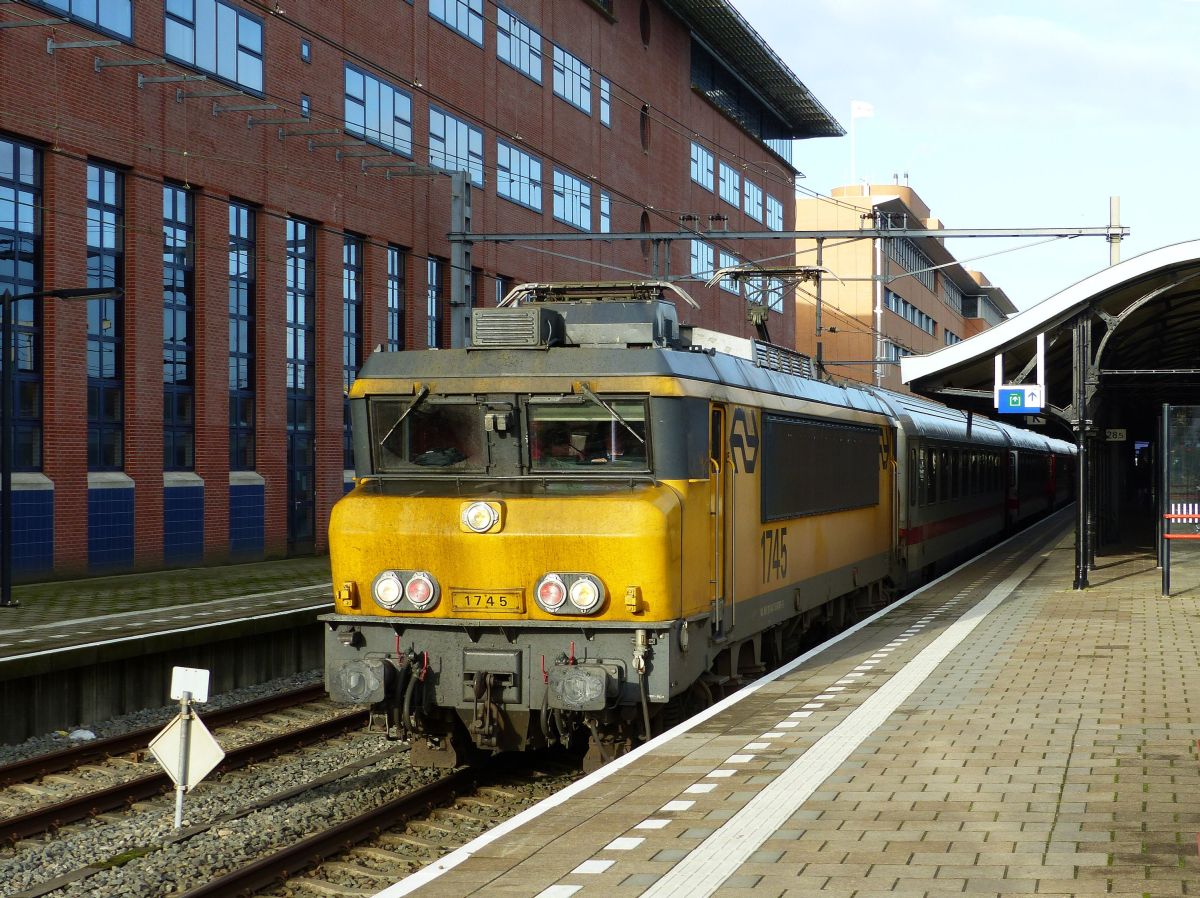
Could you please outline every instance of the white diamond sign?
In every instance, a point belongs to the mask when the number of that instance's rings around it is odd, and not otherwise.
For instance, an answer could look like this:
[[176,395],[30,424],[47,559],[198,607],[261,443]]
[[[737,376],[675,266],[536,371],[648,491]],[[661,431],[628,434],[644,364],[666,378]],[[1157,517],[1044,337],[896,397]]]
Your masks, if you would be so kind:
[[186,781],[181,781],[181,742],[183,730],[183,721],[180,715],[175,716],[154,738],[149,745],[149,750],[177,786],[184,786],[189,792],[220,763],[225,754],[211,733],[199,718],[193,714],[189,723],[186,769]]

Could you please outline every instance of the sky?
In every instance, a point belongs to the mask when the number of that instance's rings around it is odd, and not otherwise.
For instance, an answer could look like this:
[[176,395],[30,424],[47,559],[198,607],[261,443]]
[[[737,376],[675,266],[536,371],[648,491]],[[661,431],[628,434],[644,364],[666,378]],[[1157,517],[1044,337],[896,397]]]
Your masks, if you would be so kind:
[[[854,119],[856,179],[888,184],[899,173],[948,228],[1106,227],[1110,195],[1120,197],[1120,220],[1131,232],[1121,246],[1121,259],[1200,236],[1200,209],[1191,204],[1192,165],[1200,154],[1200,56],[1194,43],[1200,34],[1200,3],[1195,0],[1041,0],[902,0],[732,0],[736,7],[848,133],[852,99],[872,104],[874,116]],[[947,246],[966,267],[984,272],[1022,311],[1108,265],[1110,248],[1103,237],[1078,237],[968,261],[1034,241],[997,238],[951,241]],[[826,194],[851,180],[850,138],[797,140],[794,163],[805,175],[800,186]]]

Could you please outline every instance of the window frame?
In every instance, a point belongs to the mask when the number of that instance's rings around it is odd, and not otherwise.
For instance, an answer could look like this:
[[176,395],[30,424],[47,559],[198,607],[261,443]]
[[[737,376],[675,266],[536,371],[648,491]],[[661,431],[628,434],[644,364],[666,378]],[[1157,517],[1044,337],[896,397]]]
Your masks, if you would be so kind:
[[[429,161],[430,165],[448,172],[461,171],[469,171],[471,184],[482,189],[485,184],[485,157],[484,153],[483,130],[467,121],[456,117],[431,103],[429,109]],[[455,149],[462,137],[461,129],[465,129],[467,141],[467,157],[460,157],[456,151],[452,157],[447,148],[451,122],[455,127]],[[440,153],[435,147],[435,117],[440,117],[444,132],[440,137],[441,148]],[[444,163],[464,161],[465,165],[455,168],[437,161],[439,156]],[[478,142],[478,152],[477,157],[472,151],[473,145]]]
[[[265,20],[225,0],[166,0],[164,7],[164,24],[163,51],[165,58],[205,73],[218,80],[261,97],[266,95],[265,34]],[[213,63],[212,68],[201,62],[197,42],[197,33],[206,23],[197,23],[201,17],[196,4],[210,4],[213,8],[211,26],[213,30]],[[233,38],[232,53],[235,74],[231,77],[220,70],[222,53],[221,38],[221,8],[229,10],[235,18],[236,31]],[[172,24],[190,33],[191,59],[172,53]],[[243,52],[258,63],[258,86],[240,79]],[[258,26],[258,50],[242,42],[243,21]],[[186,3],[191,9],[190,21],[177,9]]]
[[[553,168],[553,202],[552,215],[554,220],[588,233],[592,232],[591,185],[586,180],[576,177],[561,169]],[[586,225],[566,216],[570,210],[578,210],[580,221],[586,213]],[[568,191],[576,198],[568,203]],[[560,214],[560,203],[564,212]]]
[[[480,47],[484,47],[484,0],[429,0],[429,16],[464,38]],[[452,22],[449,14],[446,10],[449,6],[456,11]],[[464,15],[466,20],[465,30],[459,23]]]
[[[496,8],[497,42],[497,58],[506,65],[541,86],[544,82],[544,55],[542,51],[542,34],[526,21],[509,10],[498,4]],[[504,55],[506,42],[509,48],[510,59]],[[511,24],[505,24],[505,18],[511,20]],[[516,34],[512,24],[516,25]],[[513,46],[518,48],[515,52]]]
[[[497,138],[496,190],[499,197],[515,204],[539,213],[543,212],[542,191],[542,158],[533,155],[502,139]],[[527,201],[504,191],[505,183],[511,185],[524,184],[526,190],[536,202]],[[513,174],[514,154],[528,174]],[[536,179],[532,170],[533,165],[537,168]]]
[[701,186],[709,192],[715,192],[715,157],[713,153],[699,143],[692,141],[690,147],[690,163],[689,172],[691,181]]
[[[133,43],[133,7],[132,0],[95,0],[95,6],[97,10],[97,17],[95,21],[73,11],[74,5],[78,2],[86,2],[86,0],[28,0],[35,5],[62,14],[72,21],[92,30],[115,37],[125,43]],[[129,9],[129,33],[125,33],[101,24],[99,14],[101,7],[112,3],[122,3]]]
[[586,115],[591,116],[591,90],[593,74],[591,67],[556,43],[552,43],[553,51],[553,82],[552,86],[554,95],[560,98]]
[[[257,209],[249,204],[231,200],[229,204],[229,288],[230,306],[228,310],[229,329],[229,436],[230,470],[254,470],[256,466],[256,405],[257,277]],[[245,298],[235,310],[232,301],[235,295]],[[235,363],[244,363],[244,377],[240,370],[235,378]],[[239,407],[248,409],[248,417],[238,414]],[[239,259],[235,264],[235,253],[245,258],[244,263]]]
[[[413,134],[413,99],[410,93],[380,78],[349,62],[345,62],[343,81],[343,129],[346,133],[407,158],[413,158],[414,149]],[[393,93],[391,122],[394,128],[388,141],[380,128],[372,130],[368,127],[367,116],[371,106],[368,101],[371,88],[368,82],[373,82],[377,85],[375,103],[377,111],[376,124],[382,126],[382,120],[378,113],[383,111],[378,89],[386,87]],[[409,119],[397,118],[395,98],[397,94],[407,102]],[[356,122],[352,123],[348,111],[352,102],[362,108],[362,129]],[[351,78],[361,79],[363,94],[361,98],[351,93]],[[407,132],[407,137],[396,137],[394,127],[398,121]]]

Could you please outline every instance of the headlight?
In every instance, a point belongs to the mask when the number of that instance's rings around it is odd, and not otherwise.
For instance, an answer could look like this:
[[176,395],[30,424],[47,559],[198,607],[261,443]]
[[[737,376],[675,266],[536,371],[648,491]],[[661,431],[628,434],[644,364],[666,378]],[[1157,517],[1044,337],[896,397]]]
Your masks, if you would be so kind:
[[556,611],[564,602],[568,593],[561,577],[556,574],[547,574],[539,581],[536,591],[537,602],[547,611]]
[[485,502],[473,502],[466,506],[462,513],[461,518],[463,524],[472,531],[478,533],[486,533],[499,521],[499,512],[492,506]]
[[594,609],[599,603],[603,595],[600,585],[589,576],[581,576],[572,583],[569,590],[569,596],[572,603],[581,611],[588,612]]
[[405,598],[418,610],[427,610],[438,601],[439,590],[436,581],[428,574],[424,572],[415,572],[404,587]]
[[385,571],[376,578],[373,587],[373,594],[377,603],[386,608],[396,608],[404,594],[404,587],[398,575],[393,571]]

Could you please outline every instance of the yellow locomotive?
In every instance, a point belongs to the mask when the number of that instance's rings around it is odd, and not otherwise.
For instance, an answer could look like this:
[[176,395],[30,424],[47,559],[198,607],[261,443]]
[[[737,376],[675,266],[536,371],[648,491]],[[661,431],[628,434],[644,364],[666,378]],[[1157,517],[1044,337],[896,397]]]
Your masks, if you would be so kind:
[[783,658],[799,635],[856,605],[878,604],[888,582],[905,583],[904,501],[897,461],[908,456],[901,419],[912,420],[914,403],[898,416],[877,392],[833,385],[804,376],[805,357],[769,345],[681,327],[673,299],[692,301],[670,283],[519,286],[500,308],[474,310],[470,349],[373,354],[351,392],[357,486],[335,505],[329,529],[336,609],[326,621],[326,684],[334,700],[373,704],[393,734],[411,738],[414,763],[450,767],[469,749],[512,750],[588,740],[588,767],[604,762],[712,699],[713,694]]

